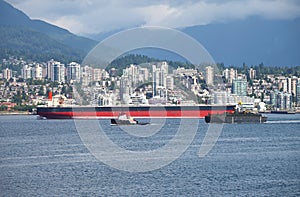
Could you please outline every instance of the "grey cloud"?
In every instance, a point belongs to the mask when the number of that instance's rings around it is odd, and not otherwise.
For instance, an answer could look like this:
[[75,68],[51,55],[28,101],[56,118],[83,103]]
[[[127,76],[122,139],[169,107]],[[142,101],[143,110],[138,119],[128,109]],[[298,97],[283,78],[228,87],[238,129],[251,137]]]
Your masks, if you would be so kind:
[[278,0],[246,0],[242,1],[234,0],[203,0],[199,1],[159,0],[150,1],[142,0],[138,1],[132,0],[55,0],[48,1],[34,0],[8,0],[9,3],[22,10],[32,18],[42,19],[68,29],[73,32],[81,34],[96,33],[110,31],[117,29],[145,25],[175,27],[182,27],[203,24],[208,24],[214,22],[226,21],[234,19],[242,19],[254,15],[261,16],[268,19],[288,19],[295,18],[300,16],[300,1],[294,0],[288,0],[284,1]]

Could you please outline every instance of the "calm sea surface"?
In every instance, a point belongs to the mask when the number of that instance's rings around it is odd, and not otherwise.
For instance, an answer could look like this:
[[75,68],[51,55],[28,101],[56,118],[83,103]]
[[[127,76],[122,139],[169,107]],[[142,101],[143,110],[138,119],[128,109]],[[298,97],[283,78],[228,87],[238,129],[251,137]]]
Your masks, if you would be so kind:
[[[159,195],[204,196],[300,196],[300,114],[292,115],[282,115],[268,114],[269,120],[266,124],[224,124],[221,135],[215,145],[206,157],[202,158],[198,157],[199,148],[204,138],[208,126],[203,119],[199,120],[198,131],[192,143],[184,154],[170,164],[160,169],[142,173],[121,171],[113,168],[97,160],[84,145],[76,130],[74,120],[37,120],[36,116],[0,116],[0,196],[127,196],[155,196]],[[169,119],[158,133],[152,136],[140,138],[132,136],[115,126],[110,126],[108,120],[101,120],[100,122],[110,139],[120,146],[134,151],[139,150],[145,151],[159,148],[168,142],[176,132],[176,126],[181,122],[177,119]]]

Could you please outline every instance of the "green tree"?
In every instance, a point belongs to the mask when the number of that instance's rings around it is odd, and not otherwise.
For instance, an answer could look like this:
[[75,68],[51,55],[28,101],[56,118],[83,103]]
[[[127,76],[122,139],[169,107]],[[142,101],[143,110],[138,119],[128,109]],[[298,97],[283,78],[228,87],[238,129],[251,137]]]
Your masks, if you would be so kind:
[[17,104],[21,104],[22,102],[22,98],[20,90],[19,91],[18,89],[17,94],[15,94],[12,98],[12,102],[16,103]]
[[41,86],[38,92],[39,97],[40,96],[44,96],[45,95],[44,91],[44,87],[42,86]]
[[0,105],[0,111],[7,111],[7,106],[3,105]]

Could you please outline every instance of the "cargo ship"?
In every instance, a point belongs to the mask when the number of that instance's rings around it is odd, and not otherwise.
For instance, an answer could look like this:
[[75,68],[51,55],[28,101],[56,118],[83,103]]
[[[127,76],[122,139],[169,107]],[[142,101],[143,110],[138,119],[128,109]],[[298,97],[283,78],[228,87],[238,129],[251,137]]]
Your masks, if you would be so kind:
[[117,118],[121,112],[135,118],[203,118],[209,114],[214,114],[233,113],[235,110],[235,105],[167,105],[163,106],[155,105],[149,105],[147,106],[96,106],[98,107],[90,106],[58,106],[54,107],[44,106],[37,106],[37,115],[43,118],[52,119],[61,119],[84,118],[100,118],[106,119]]
[[67,119],[78,118],[109,119],[114,119],[118,118],[120,114],[124,114],[130,117],[137,118],[203,118],[209,114],[214,114],[233,113],[235,110],[235,105],[130,105],[108,106],[89,106],[67,105],[64,103],[65,97],[61,95],[57,95],[52,97],[52,92],[50,92],[48,96],[48,100],[47,105],[37,107],[37,115],[42,119],[46,118],[49,119]]

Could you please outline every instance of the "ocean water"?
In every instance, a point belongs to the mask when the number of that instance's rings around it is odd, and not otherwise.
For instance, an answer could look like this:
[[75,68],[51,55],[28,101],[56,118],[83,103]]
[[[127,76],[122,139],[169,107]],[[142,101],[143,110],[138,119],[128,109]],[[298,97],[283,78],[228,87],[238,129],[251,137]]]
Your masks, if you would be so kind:
[[[0,116],[0,196],[160,196],[164,195],[195,196],[300,196],[300,114],[290,115],[268,114],[268,122],[264,124],[224,124],[222,132],[215,145],[205,157],[200,158],[198,155],[199,149],[204,139],[208,126],[203,119],[199,120],[197,133],[189,147],[178,159],[167,165],[155,170],[144,172],[129,172],[116,169],[98,160],[86,147],[78,134],[74,120],[37,120],[36,116]],[[154,150],[164,146],[173,138],[181,121],[177,119],[167,119],[159,131],[151,136],[144,137],[132,136],[117,126],[110,126],[109,120],[100,120],[99,122],[109,138],[119,146],[132,151],[145,151]],[[136,127],[136,130],[147,131],[152,125]],[[88,129],[89,120],[85,123]],[[191,125],[184,125],[187,129]]]

